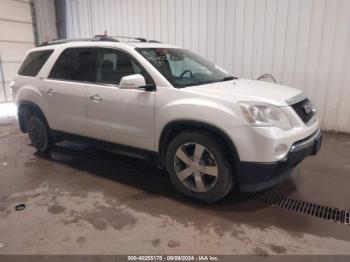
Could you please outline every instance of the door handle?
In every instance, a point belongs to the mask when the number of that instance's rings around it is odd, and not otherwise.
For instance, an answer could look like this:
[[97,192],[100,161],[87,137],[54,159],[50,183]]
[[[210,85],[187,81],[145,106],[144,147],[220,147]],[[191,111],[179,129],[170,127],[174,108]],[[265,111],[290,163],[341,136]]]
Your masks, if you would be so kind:
[[47,92],[48,95],[54,95],[56,93],[53,89],[49,89]]
[[100,96],[96,94],[96,95],[91,96],[90,99],[94,101],[95,102],[101,102],[103,100],[101,96],[100,98]]

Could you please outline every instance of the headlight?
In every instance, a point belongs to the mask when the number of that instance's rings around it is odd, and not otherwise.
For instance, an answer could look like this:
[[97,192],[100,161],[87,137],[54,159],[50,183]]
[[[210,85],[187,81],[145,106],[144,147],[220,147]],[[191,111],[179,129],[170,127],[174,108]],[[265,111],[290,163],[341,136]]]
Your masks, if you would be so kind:
[[243,115],[246,119],[251,125],[260,126],[274,126],[278,127],[283,130],[288,130],[292,129],[292,124],[288,117],[279,107],[269,104],[254,102],[239,102],[238,104],[241,111]]

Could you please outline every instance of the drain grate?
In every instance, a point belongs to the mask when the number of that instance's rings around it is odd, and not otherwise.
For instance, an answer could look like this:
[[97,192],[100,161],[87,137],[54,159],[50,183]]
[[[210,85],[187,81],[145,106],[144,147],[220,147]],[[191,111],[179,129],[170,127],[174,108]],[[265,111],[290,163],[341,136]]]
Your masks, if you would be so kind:
[[338,223],[349,225],[350,223],[350,211],[346,210],[341,210],[337,208],[333,208],[299,200],[298,200],[283,196],[269,193],[261,193],[257,192],[248,194],[248,199],[255,202],[275,207],[277,207],[301,214],[317,217],[325,220],[329,220]]

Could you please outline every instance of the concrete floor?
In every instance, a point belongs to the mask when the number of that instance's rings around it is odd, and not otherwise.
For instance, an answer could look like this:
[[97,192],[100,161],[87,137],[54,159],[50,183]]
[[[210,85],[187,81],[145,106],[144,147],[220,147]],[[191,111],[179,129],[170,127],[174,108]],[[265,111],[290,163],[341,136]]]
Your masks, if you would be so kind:
[[[173,188],[164,172],[157,169],[149,162],[99,151],[80,146],[64,145],[57,146],[50,157],[39,156],[29,144],[28,137],[20,132],[14,119],[3,117],[0,123],[0,254],[253,254],[257,255],[282,254],[350,254],[350,226],[336,223],[250,202],[241,196],[232,195],[220,203],[209,205],[196,203],[177,193]],[[316,203],[350,210],[350,203],[348,199],[350,180],[350,136],[335,134],[324,134],[323,147],[318,157],[311,157],[304,161],[295,172],[292,178],[269,191]],[[19,203],[26,203],[26,209],[22,211],[15,211],[14,206]]]

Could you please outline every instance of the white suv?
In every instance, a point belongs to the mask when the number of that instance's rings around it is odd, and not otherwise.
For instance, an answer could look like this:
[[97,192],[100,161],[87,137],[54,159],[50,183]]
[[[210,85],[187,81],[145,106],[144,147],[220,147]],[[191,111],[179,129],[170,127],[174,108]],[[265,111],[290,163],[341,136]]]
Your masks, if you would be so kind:
[[29,51],[15,79],[11,84],[14,100],[18,108],[18,117],[21,130],[29,135],[32,144],[38,151],[47,152],[54,143],[62,140],[79,139],[104,148],[121,148],[125,151],[154,157],[159,165],[166,168],[175,187],[188,196],[208,202],[219,201],[235,187],[244,192],[261,190],[272,186],[289,176],[293,168],[307,156],[316,154],[320,148],[321,138],[317,115],[313,106],[303,93],[299,90],[275,84],[232,77],[223,69],[186,49],[143,39],[120,41],[116,38],[107,36],[95,36],[94,38],[77,41],[54,41]]

